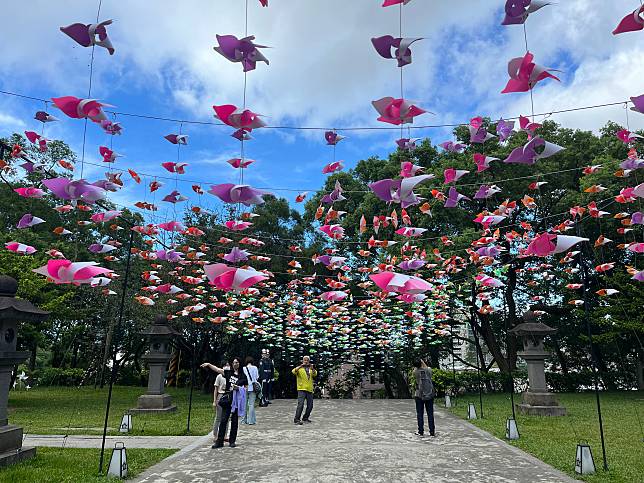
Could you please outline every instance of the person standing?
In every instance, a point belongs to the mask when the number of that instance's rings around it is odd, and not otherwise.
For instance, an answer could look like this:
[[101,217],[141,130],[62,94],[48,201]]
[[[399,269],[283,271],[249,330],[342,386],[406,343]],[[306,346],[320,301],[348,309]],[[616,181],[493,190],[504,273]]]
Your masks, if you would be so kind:
[[429,430],[432,437],[435,436],[435,431],[434,410],[433,406],[435,394],[435,390],[432,380],[432,373],[431,368],[427,366],[423,359],[418,359],[414,365],[415,367],[414,372],[416,383],[415,399],[418,430],[415,434],[420,436],[424,436],[424,411],[428,412],[427,413]]
[[218,405],[222,410],[221,420],[219,425],[217,438],[212,447],[214,449],[223,447],[226,429],[230,419],[229,447],[236,447],[236,440],[238,429],[238,417],[245,415],[246,397],[246,390],[247,380],[241,369],[240,358],[233,358],[232,370],[225,371],[225,370],[209,363],[205,363],[200,366],[203,368],[207,368],[225,376],[226,382],[224,393],[219,398]]
[[261,390],[261,386],[258,381],[259,377],[258,369],[254,364],[254,359],[249,355],[245,360],[246,364],[244,371],[244,375],[246,376],[248,383],[246,406],[245,414],[242,420],[242,424],[247,424],[252,425],[256,424],[256,419],[255,402]]
[[[311,423],[309,418],[313,408],[313,383],[314,379],[317,375],[317,371],[311,363],[309,356],[304,356],[301,364],[293,369],[292,372],[296,377],[298,396],[298,402],[294,420],[294,424],[301,425],[305,422]],[[301,418],[305,400],[306,402],[306,410],[302,419]]]
[[274,379],[275,371],[274,361],[270,357],[268,349],[262,349],[262,357],[260,361],[259,368],[260,380],[262,385],[263,403],[264,406],[271,404],[272,394],[272,387]]
[[[213,405],[216,415],[213,427],[213,438],[215,443],[218,436],[219,428],[223,411],[223,409],[218,405],[220,397],[225,393],[226,383],[226,379],[224,375],[218,373],[214,384]],[[224,360],[221,361],[221,366],[224,372],[228,371],[230,374],[230,366],[228,362]],[[224,437],[227,432],[227,427],[224,433]],[[224,441],[228,441],[226,437]]]

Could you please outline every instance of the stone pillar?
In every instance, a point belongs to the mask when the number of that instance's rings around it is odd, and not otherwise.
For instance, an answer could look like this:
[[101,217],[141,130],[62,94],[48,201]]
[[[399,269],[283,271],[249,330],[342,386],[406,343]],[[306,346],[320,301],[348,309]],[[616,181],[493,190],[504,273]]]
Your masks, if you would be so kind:
[[548,392],[545,375],[545,359],[550,355],[543,346],[544,337],[557,331],[542,323],[536,321],[535,312],[529,311],[524,314],[525,322],[508,331],[517,336],[521,337],[524,350],[516,354],[526,361],[527,365],[529,385],[528,390],[522,394],[522,403],[514,405],[522,414],[544,416],[566,416],[566,408],[559,405],[555,395]]
[[10,277],[0,275],[0,468],[34,456],[36,451],[34,447],[22,447],[23,429],[15,425],[10,425],[8,421],[8,399],[12,372],[15,366],[25,361],[29,356],[29,352],[23,351],[17,351],[18,324],[22,321],[31,321],[35,322],[44,320],[50,314],[37,308],[27,301],[15,298],[18,287],[16,280]]
[[147,337],[149,344],[149,348],[148,353],[141,358],[147,362],[149,370],[148,387],[146,394],[140,396],[137,401],[137,407],[130,409],[130,413],[159,412],[167,412],[176,411],[177,407],[172,402],[172,397],[165,393],[165,385],[166,367],[171,357],[170,342],[173,337],[178,334],[175,330],[168,326],[166,315],[158,315],[153,324],[146,330],[141,333]]

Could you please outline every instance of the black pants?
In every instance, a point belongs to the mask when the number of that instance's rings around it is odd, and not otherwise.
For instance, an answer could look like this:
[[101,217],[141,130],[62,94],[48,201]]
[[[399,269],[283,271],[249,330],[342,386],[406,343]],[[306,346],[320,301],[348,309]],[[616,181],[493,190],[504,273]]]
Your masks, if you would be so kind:
[[263,397],[265,401],[270,401],[272,398],[272,381],[268,380],[264,380],[263,382],[262,380],[262,389]]
[[234,444],[236,440],[238,429],[238,412],[236,408],[235,411],[232,411],[232,407],[225,407],[219,406],[220,409],[222,409],[222,415],[217,438],[216,443],[218,445],[223,445],[226,432],[226,427],[230,418],[229,444]]
[[308,420],[313,408],[313,393],[306,391],[298,391],[298,401],[297,408],[294,421],[299,421],[303,411],[304,405],[306,399],[306,410],[303,419]]
[[434,435],[435,431],[434,411],[433,406],[434,400],[432,399],[424,401],[416,396],[415,400],[416,404],[416,410],[418,426],[418,431],[420,434],[424,434],[424,409],[427,412],[429,429],[431,435]]

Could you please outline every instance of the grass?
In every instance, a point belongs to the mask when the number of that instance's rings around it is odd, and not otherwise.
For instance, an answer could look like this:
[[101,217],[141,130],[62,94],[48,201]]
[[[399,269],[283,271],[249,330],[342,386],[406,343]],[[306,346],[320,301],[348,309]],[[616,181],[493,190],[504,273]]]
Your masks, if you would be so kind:
[[[603,464],[595,397],[594,393],[572,394],[558,394],[560,403],[568,409],[568,417],[553,418],[517,415],[517,423],[521,438],[510,443],[575,478],[590,482],[644,482],[644,394],[635,392],[601,393],[601,402],[609,472],[602,470]],[[484,419],[478,419],[470,422],[504,440],[506,419],[512,415],[509,394],[483,395]],[[583,477],[574,473],[576,444],[580,441],[589,441],[597,469],[597,474]],[[480,418],[478,394],[460,397],[457,407],[451,410],[455,414],[466,419],[467,402],[474,402]],[[515,398],[515,402],[520,402],[520,396]]]
[[[120,480],[98,475],[99,449],[85,449],[37,448],[36,457],[0,470],[0,483],[39,482],[74,483],[118,481]],[[128,479],[135,476],[154,464],[171,455],[176,450],[158,449],[127,449],[128,467]],[[106,452],[107,458],[104,467],[106,472],[111,452]]]
[[[91,387],[74,388],[60,387],[40,387],[26,391],[11,391],[9,398],[9,419],[11,423],[22,426],[26,434],[86,434],[91,435],[102,434],[104,422],[108,388],[102,390]],[[179,408],[176,412],[162,415],[136,414],[132,415],[133,429],[129,435],[159,436],[176,435],[205,435],[211,430],[213,418],[212,396],[203,394],[198,390],[194,390],[191,418],[191,431],[187,434],[188,397],[189,389],[168,388],[168,393],[172,395],[174,404]],[[117,434],[123,414],[130,408],[135,407],[138,396],[145,393],[145,388],[115,386],[113,391],[108,426],[108,434]]]

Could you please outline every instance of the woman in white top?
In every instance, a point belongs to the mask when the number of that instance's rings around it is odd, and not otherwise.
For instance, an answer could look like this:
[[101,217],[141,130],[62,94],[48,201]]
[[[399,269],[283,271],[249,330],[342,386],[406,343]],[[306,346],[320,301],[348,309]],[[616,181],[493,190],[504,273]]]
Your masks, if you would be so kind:
[[252,425],[256,424],[256,419],[255,402],[258,396],[256,389],[257,385],[253,383],[259,383],[259,374],[258,369],[254,364],[254,360],[250,355],[245,359],[246,365],[244,372],[248,381],[246,414],[242,420],[242,424],[247,424]]
[[[216,441],[218,434],[221,420],[222,412],[222,408],[218,406],[219,398],[224,394],[226,386],[226,380],[223,374],[218,374],[214,383],[213,406],[215,409],[216,415],[215,420],[213,426],[213,436]],[[225,370],[230,370],[230,366],[228,362],[222,359],[221,363],[221,367]],[[226,436],[228,427],[227,427],[225,433]],[[227,439],[223,440],[227,442]]]

